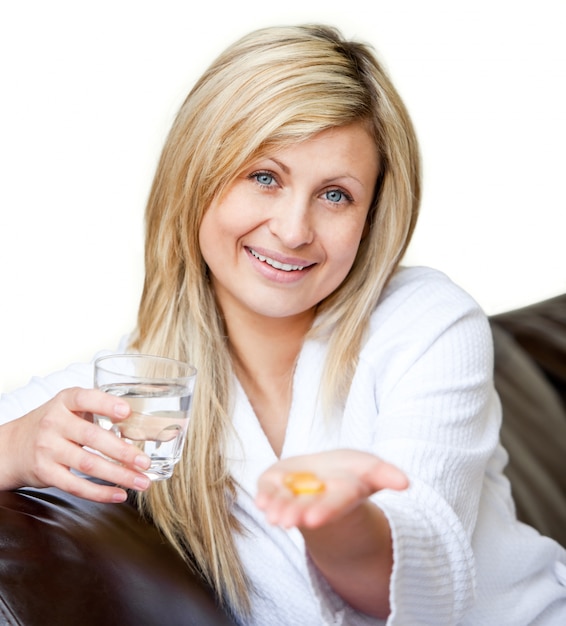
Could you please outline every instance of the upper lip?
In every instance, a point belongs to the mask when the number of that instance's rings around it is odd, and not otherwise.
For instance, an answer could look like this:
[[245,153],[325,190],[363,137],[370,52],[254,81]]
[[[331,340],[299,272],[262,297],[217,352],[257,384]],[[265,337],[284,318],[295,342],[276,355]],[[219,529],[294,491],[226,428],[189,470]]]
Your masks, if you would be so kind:
[[282,264],[297,266],[303,268],[316,264],[315,262],[302,258],[289,256],[259,247],[253,246],[245,246],[247,249],[267,258]]

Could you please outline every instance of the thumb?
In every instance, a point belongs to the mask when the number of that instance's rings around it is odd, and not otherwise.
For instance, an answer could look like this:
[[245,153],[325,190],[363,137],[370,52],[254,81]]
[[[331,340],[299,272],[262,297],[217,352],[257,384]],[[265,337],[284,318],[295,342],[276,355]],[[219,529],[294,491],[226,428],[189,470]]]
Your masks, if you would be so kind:
[[380,460],[372,467],[367,478],[376,492],[383,489],[405,490],[409,485],[409,481],[405,473],[395,466],[385,461]]

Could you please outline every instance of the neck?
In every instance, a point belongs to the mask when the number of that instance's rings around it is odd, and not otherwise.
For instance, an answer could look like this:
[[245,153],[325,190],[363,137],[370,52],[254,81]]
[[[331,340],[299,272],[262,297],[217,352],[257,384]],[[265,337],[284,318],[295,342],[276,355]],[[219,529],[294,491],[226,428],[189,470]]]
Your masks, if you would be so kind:
[[295,365],[305,337],[312,323],[314,316],[314,310],[291,318],[259,318],[255,315],[251,320],[247,314],[232,314],[225,319],[234,368],[240,382],[246,393],[258,420],[276,455],[280,456],[283,445],[292,396],[292,388]]
[[274,376],[280,377],[292,371],[306,335],[312,324],[314,317],[314,311],[309,311],[292,318],[259,318],[255,316],[251,319],[246,319],[246,315],[235,315],[225,318],[225,322],[230,346],[236,369],[254,377]]

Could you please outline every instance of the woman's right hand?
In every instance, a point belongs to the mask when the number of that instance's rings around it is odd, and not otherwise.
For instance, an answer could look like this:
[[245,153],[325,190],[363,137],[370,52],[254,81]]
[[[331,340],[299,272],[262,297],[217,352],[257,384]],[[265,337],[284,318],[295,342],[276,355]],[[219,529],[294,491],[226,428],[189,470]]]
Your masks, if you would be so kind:
[[[101,502],[122,502],[127,498],[126,488],[142,491],[149,487],[150,481],[142,472],[149,467],[150,459],[139,449],[89,420],[92,414],[104,415],[114,421],[120,421],[129,416],[130,408],[126,401],[96,389],[71,388],[60,392],[48,402],[20,418],[0,426],[0,457],[2,461],[2,470],[0,474],[0,490],[7,490],[25,486],[32,487],[55,487],[84,498]],[[71,469],[108,482],[113,485],[101,485],[74,474]],[[101,453],[117,462],[109,460],[87,448]]]

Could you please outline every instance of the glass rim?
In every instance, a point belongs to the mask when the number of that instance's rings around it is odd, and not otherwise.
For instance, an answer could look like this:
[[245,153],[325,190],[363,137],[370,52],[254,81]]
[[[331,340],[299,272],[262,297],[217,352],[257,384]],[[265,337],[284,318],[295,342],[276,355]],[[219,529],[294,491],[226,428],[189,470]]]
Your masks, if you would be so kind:
[[[195,366],[191,364],[174,358],[142,353],[115,353],[101,356],[94,360],[94,371],[100,370],[106,373],[118,376],[124,376],[134,379],[149,379],[159,381],[190,379],[195,377],[197,370]],[[148,359],[157,362],[174,365],[184,369],[184,373],[168,376],[156,376],[131,373],[127,373],[120,371],[115,367],[106,367],[103,362],[113,360],[125,360],[127,359],[134,360]]]

